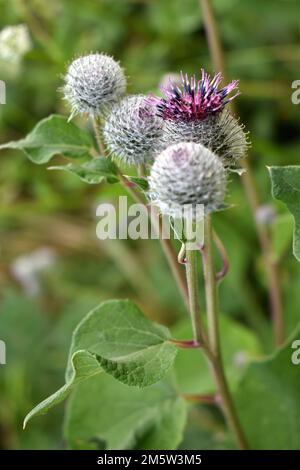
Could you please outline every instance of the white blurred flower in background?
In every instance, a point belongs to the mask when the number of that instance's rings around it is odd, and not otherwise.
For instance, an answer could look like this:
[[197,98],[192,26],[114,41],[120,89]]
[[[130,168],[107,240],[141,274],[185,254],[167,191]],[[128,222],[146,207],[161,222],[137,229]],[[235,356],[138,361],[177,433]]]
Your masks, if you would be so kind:
[[40,293],[41,289],[40,274],[50,269],[54,264],[56,259],[56,255],[53,249],[46,247],[42,247],[27,254],[17,257],[13,262],[10,269],[13,276],[21,285],[26,293],[31,296],[34,296]]
[[24,24],[18,24],[20,25],[8,26],[0,31],[0,61],[7,62],[13,64],[18,64],[26,53],[32,48],[32,44],[27,26]]
[[17,73],[22,59],[25,54],[32,49],[32,45],[28,29],[25,24],[21,24],[13,26],[8,26],[0,31],[0,60],[1,68],[4,67],[10,75]]

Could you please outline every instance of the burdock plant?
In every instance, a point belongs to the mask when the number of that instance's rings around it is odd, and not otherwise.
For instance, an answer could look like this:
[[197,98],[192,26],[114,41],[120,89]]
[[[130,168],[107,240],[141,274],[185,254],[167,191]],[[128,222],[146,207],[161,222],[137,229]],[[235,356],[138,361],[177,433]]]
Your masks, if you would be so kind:
[[[99,374],[105,372],[124,384],[142,388],[138,395],[133,391],[133,400],[148,401],[147,387],[164,379],[173,364],[178,348],[199,348],[207,357],[215,380],[216,393],[208,397],[197,396],[197,401],[220,406],[235,436],[239,447],[245,449],[247,445],[226,379],[220,346],[219,329],[218,284],[227,272],[228,262],[223,246],[212,228],[211,215],[225,208],[228,169],[235,167],[245,152],[247,144],[243,128],[226,109],[226,105],[238,94],[236,81],[220,89],[221,74],[211,79],[203,70],[201,80],[182,76],[182,86],[171,83],[164,91],[164,99],[140,95],[125,96],[126,82],[123,70],[114,59],[102,54],[91,54],[74,60],[68,68],[63,89],[73,115],[79,113],[92,118],[95,125],[96,141],[85,131],[60,116],[52,116],[42,121],[25,139],[1,147],[23,149],[33,162],[47,163],[57,152],[72,160],[66,166],[55,167],[76,174],[84,181],[93,184],[105,181],[109,183],[121,182],[135,200],[147,206],[151,222],[159,235],[173,274],[190,312],[194,337],[185,341],[172,339],[168,329],[149,321],[134,304],[128,301],[116,300],[106,302],[97,307],[84,318],[74,332],[66,374],[66,384],[54,394],[35,407],[26,417],[25,424],[33,417],[44,412],[62,400],[82,381],[93,380]],[[187,248],[186,240],[182,240],[179,262],[171,241],[164,238],[160,222],[160,215],[150,216],[149,206],[156,206],[159,214],[179,219],[185,206],[195,207],[200,204],[204,207],[204,243],[193,249]],[[171,449],[180,443],[186,412],[186,401],[162,381],[155,392],[159,401],[166,396],[173,402],[170,411],[174,423],[173,406],[177,421],[168,445]],[[203,261],[206,297],[206,321],[200,310],[198,287],[198,267],[200,254]],[[217,274],[215,270],[212,252],[214,241],[219,249],[224,263],[223,269]],[[141,176],[123,174],[118,162],[135,169],[145,168]],[[75,397],[69,408],[66,427],[71,426],[72,414],[77,406]],[[153,425],[153,415],[143,417],[143,426],[148,431]],[[86,413],[93,415],[92,401],[84,399],[87,409]],[[124,439],[119,447],[126,448],[135,441]],[[195,209],[191,217],[197,221],[198,213]],[[128,389],[121,388],[120,393],[128,394]]]

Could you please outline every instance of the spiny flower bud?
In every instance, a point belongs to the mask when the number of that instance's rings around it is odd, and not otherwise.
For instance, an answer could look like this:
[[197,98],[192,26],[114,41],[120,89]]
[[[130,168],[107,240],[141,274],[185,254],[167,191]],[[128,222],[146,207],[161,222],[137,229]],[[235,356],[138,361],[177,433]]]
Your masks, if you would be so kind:
[[164,120],[164,124],[160,146],[161,150],[176,142],[188,141],[202,144],[218,154],[226,167],[235,167],[238,159],[242,158],[245,154],[248,143],[243,128],[233,116],[223,108],[240,93],[238,92],[230,97],[230,93],[237,88],[238,82],[234,81],[222,89],[218,89],[223,76],[219,73],[211,79],[202,69],[202,78],[198,82],[194,76],[189,79],[187,75],[181,76],[182,84],[178,85],[170,80],[169,85],[161,90],[164,94],[164,98],[152,97],[148,100],[156,105],[157,114]]
[[159,145],[161,150],[174,143],[185,141],[200,143],[215,153],[221,158],[223,163],[226,168],[236,168],[238,160],[244,157],[246,153],[248,145],[247,137],[244,131],[244,126],[240,125],[238,121],[225,109],[220,114],[210,115],[205,120],[186,121],[174,121],[168,120],[164,122],[163,129]]
[[202,145],[189,142],[183,142],[168,147],[157,157],[152,167],[149,179],[149,184],[150,188],[149,195],[152,202],[158,206],[162,214],[178,218],[182,217],[185,208],[192,209],[193,218],[197,213],[197,205],[204,205],[204,210],[206,214],[221,209],[224,205],[224,200],[226,188],[226,173],[223,165],[220,159],[213,153]]
[[134,165],[143,164],[152,161],[157,149],[157,141],[161,134],[162,121],[156,114],[154,107],[147,102],[147,97],[143,95],[133,95],[124,98],[113,107],[104,125],[103,134],[108,150],[119,159],[128,165]]
[[65,98],[70,104],[72,108],[72,115],[80,113],[87,113],[93,116],[104,115],[120,98],[124,96],[126,89],[126,78],[122,69],[118,63],[111,57],[104,54],[95,53],[75,59],[69,66],[66,76],[64,77],[65,83],[63,90]]

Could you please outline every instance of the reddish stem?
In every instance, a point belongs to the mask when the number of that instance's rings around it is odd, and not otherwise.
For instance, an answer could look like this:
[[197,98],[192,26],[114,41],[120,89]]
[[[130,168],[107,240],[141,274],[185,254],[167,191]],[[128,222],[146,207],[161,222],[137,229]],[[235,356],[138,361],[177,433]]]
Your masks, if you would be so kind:
[[189,402],[198,403],[202,404],[213,405],[217,404],[218,400],[217,396],[215,395],[210,395],[190,394],[181,394],[182,398]]
[[200,343],[194,340],[182,340],[170,339],[170,342],[174,344],[178,347],[184,349],[190,349],[201,348],[202,346]]

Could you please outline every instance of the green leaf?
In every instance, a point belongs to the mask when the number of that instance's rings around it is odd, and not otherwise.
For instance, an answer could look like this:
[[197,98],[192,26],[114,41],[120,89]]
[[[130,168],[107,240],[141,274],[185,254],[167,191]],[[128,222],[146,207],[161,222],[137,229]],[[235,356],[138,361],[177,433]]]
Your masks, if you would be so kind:
[[[150,385],[158,381],[168,372],[176,356],[177,348],[169,342],[170,336],[168,329],[147,319],[135,304],[126,300],[111,300],[103,303],[87,315],[78,326],[74,332],[71,348],[71,355],[78,350],[84,349],[95,355],[103,369],[120,381],[128,385],[143,387]],[[66,375],[69,376],[69,370]]]
[[273,197],[285,203],[288,209],[294,217],[295,224],[294,228],[293,245],[293,253],[297,260],[300,261],[300,166],[284,166],[280,167],[274,166],[268,168],[270,174],[272,185],[272,193]]
[[138,186],[141,190],[146,191],[149,189],[149,185],[147,180],[148,179],[139,177],[131,176],[127,176],[126,174],[126,178],[131,182]]
[[66,165],[62,166],[52,166],[47,169],[54,170],[59,170],[66,171],[73,174],[77,175],[83,181],[89,184],[100,184],[105,178],[109,183],[114,183],[118,181],[117,174],[118,170],[115,164],[110,160],[104,157],[100,157],[98,158],[94,158],[91,160],[80,165],[70,163]]
[[186,450],[193,450],[197,449],[206,450],[232,450],[237,448],[233,436],[224,420],[220,421],[220,416],[213,407],[197,406],[189,414],[184,437],[180,445],[179,449]]
[[40,403],[28,413],[24,420],[23,428],[25,428],[28,422],[34,417],[48,412],[48,410],[63,401],[70,393],[73,388],[81,382],[101,372],[102,371],[96,358],[86,351],[77,351],[72,356],[70,362],[70,369],[69,378],[66,382],[66,384],[50,396]]
[[104,370],[124,384],[144,387],[159,381],[169,370],[174,360],[177,350],[175,346],[169,342],[170,335],[168,329],[147,319],[137,307],[129,301],[123,300],[111,300],[103,303],[92,311],[82,320],[74,331],[66,373],[66,384],[57,391],[34,408],[25,418],[24,427],[32,417],[45,413],[51,408],[65,399],[73,388],[81,382]]
[[241,421],[252,449],[265,450],[279,449],[284,450],[300,449],[300,410],[299,406],[300,386],[300,365],[292,364],[292,354],[296,352],[292,346],[295,339],[300,339],[300,328],[298,327],[293,337],[289,339],[284,347],[266,360],[253,363],[248,367],[236,392],[235,400]]
[[[236,387],[242,374],[250,360],[257,357],[260,353],[260,347],[254,334],[247,328],[228,317],[223,314],[219,317],[220,325],[222,349],[227,377],[232,389]],[[179,389],[182,393],[201,394],[212,393],[215,389],[214,383],[212,379],[211,372],[204,355],[199,353],[197,349],[179,350],[175,362],[175,371]],[[188,339],[192,337],[192,332],[190,322],[186,321],[173,330],[173,336],[177,339]]]
[[95,377],[77,388],[68,404],[65,422],[65,435],[72,449],[87,449],[103,447],[107,449],[130,449],[134,448],[147,449],[175,449],[181,441],[186,420],[187,405],[182,398],[178,397],[175,391],[168,382],[164,381],[144,389],[130,388],[120,383],[108,375],[104,374]]
[[286,251],[290,244],[293,238],[294,223],[294,219],[290,213],[285,213],[283,214],[279,214],[274,220],[270,226],[271,238],[272,240],[273,254],[275,261],[279,261]]
[[0,149],[18,149],[23,151],[27,156],[31,160],[35,163],[40,164],[48,162],[55,154],[62,154],[72,158],[80,157],[89,152],[93,146],[93,141],[91,135],[78,127],[71,122],[69,122],[62,116],[56,115],[52,115],[47,118],[40,121],[30,133],[25,138],[18,141],[11,141],[0,146]]
[[160,405],[160,412],[153,426],[139,439],[135,448],[145,450],[169,450],[176,449],[183,437],[183,430],[186,424],[187,412],[187,406],[185,401],[180,396],[173,399],[167,400]]

